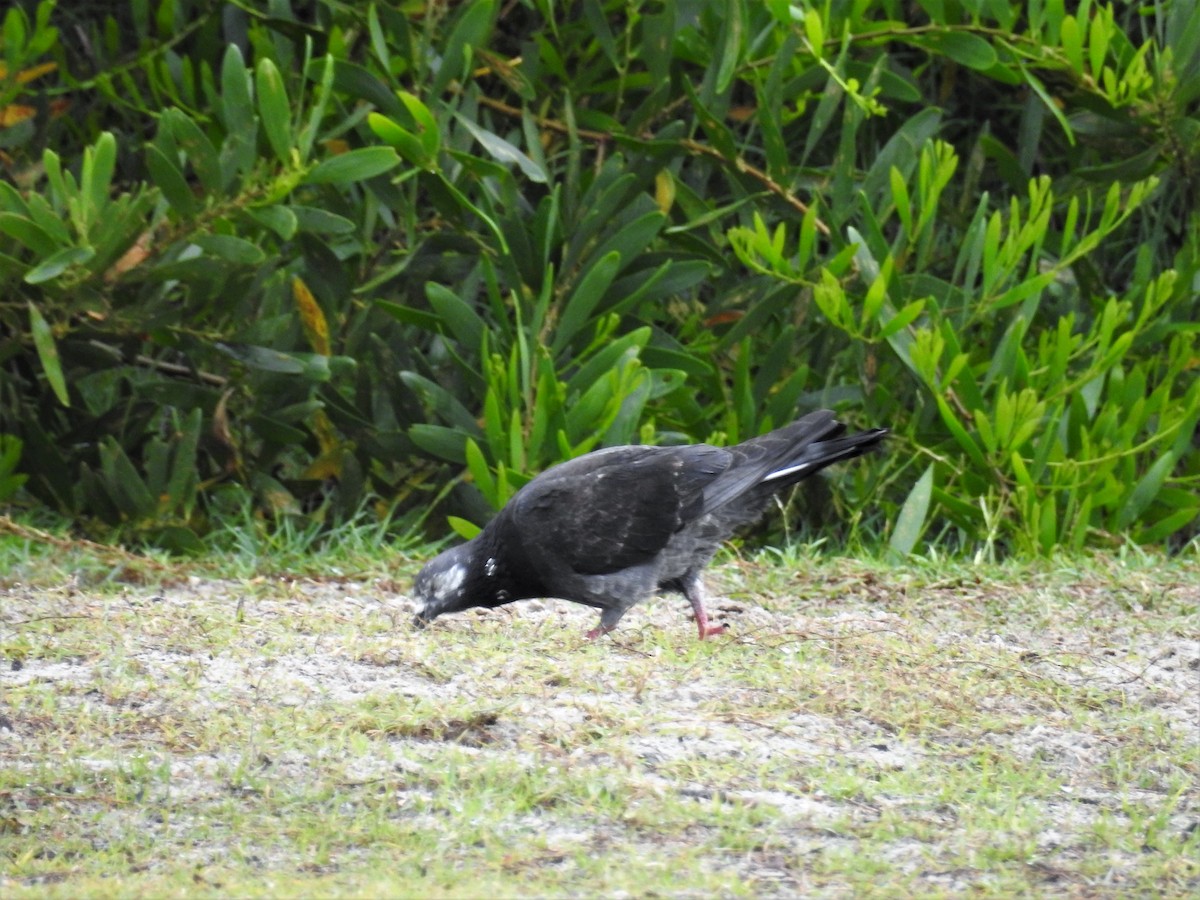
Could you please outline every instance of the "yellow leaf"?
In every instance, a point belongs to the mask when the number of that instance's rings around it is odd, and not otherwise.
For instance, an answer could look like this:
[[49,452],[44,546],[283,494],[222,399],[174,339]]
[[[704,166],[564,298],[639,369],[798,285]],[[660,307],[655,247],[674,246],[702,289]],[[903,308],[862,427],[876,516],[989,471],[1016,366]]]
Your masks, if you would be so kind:
[[673,177],[669,170],[661,169],[656,176],[655,199],[660,211],[664,214],[668,214],[674,202],[676,190]]
[[310,421],[311,428],[318,441],[319,454],[306,468],[300,477],[306,479],[319,480],[336,479],[341,476],[344,453],[344,446],[333,424],[324,410],[318,409],[313,414]]
[[[53,62],[47,62],[18,72],[16,78],[17,83],[24,84],[37,78],[44,74],[53,71],[57,68],[57,64]],[[0,62],[0,79],[6,79],[8,73],[7,66],[2,62]]]
[[296,277],[293,282],[293,294],[305,334],[314,352],[327,357],[331,354],[327,321],[317,301],[302,279]]

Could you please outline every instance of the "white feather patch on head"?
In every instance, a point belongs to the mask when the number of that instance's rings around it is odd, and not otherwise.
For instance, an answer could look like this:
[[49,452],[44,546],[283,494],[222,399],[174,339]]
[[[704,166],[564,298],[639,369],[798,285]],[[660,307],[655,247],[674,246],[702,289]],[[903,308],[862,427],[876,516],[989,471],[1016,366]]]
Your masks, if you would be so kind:
[[436,597],[441,598],[452,594],[460,588],[466,578],[466,569],[462,564],[456,563],[444,571],[434,574],[431,579],[431,593]]

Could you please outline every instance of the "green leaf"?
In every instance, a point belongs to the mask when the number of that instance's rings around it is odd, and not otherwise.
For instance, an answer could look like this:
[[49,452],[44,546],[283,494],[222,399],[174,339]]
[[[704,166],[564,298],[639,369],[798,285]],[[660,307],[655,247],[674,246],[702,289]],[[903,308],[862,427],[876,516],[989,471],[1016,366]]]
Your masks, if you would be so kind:
[[940,53],[961,64],[977,70],[988,70],[997,64],[998,58],[995,50],[990,43],[977,35],[959,31],[933,32],[917,35],[910,35],[905,38],[908,42],[934,53]]
[[[907,304],[898,312],[887,319],[880,332],[880,336],[886,339],[891,337],[912,323],[923,311],[926,300],[918,299]],[[890,309],[890,305],[885,305],[884,309],[885,315]]]
[[216,234],[199,235],[194,239],[194,243],[210,255],[241,265],[258,265],[266,259],[264,252],[254,244],[244,239],[232,235]]
[[295,234],[298,228],[298,218],[291,208],[279,205],[270,205],[262,207],[252,207],[245,210],[246,215],[259,224],[273,232],[282,240],[286,241],[291,239]]
[[369,147],[356,149],[325,159],[306,175],[305,181],[310,184],[344,184],[365,180],[381,174],[397,166],[401,161],[395,150],[390,147]]
[[539,183],[547,183],[550,177],[541,166],[510,142],[480,127],[464,116],[456,115],[457,120],[466,128],[492,157],[501,163],[514,164],[532,181]]
[[1171,472],[1176,462],[1176,458],[1173,453],[1167,453],[1154,462],[1132,490],[1117,516],[1114,524],[1116,531],[1124,531],[1138,519],[1157,495],[1167,477]]
[[269,143],[279,161],[287,165],[291,161],[293,144],[291,132],[290,109],[287,95],[280,72],[272,60],[265,57],[259,60],[256,67],[255,78],[260,118]]
[[33,304],[29,303],[31,331],[37,352],[48,382],[62,406],[70,407],[70,400],[66,386],[56,345],[51,328],[40,312]]
[[426,296],[444,326],[455,339],[473,354],[480,348],[485,326],[483,320],[473,308],[449,288],[430,281],[426,286]]
[[61,250],[44,259],[36,266],[30,269],[24,276],[24,281],[29,284],[40,284],[57,278],[73,266],[83,264],[91,260],[95,254],[94,250],[89,247],[69,247]]
[[463,11],[446,42],[440,65],[430,87],[430,95],[436,97],[441,95],[453,79],[460,79],[467,75],[468,53],[470,48],[484,46],[491,28],[494,3],[490,0],[476,0],[460,7]]
[[1177,509],[1163,517],[1152,525],[1138,532],[1137,538],[1140,542],[1149,544],[1158,543],[1164,541],[1200,517],[1200,505],[1186,508]]
[[180,428],[172,459],[171,471],[166,492],[169,503],[172,509],[188,508],[193,500],[196,476],[196,454],[200,438],[203,416],[200,408],[194,408],[187,416]]
[[213,345],[219,350],[251,368],[262,371],[288,375],[300,375],[315,381],[327,381],[330,377],[330,366],[331,358],[320,354],[294,352],[286,353],[267,347],[237,343],[218,342]]
[[985,472],[991,471],[985,457],[980,448],[961,424],[957,416],[946,401],[941,395],[935,395],[936,402],[943,421],[959,446],[965,451],[978,471]]
[[100,442],[99,452],[104,485],[123,517],[136,521],[151,515],[156,507],[156,500],[127,454],[115,439],[108,437]]
[[293,205],[289,207],[294,216],[299,230],[314,233],[347,234],[355,232],[358,226],[352,221],[342,216],[317,207]]
[[229,43],[222,58],[220,107],[227,133],[250,136],[254,129],[254,110],[250,76],[243,59],[240,48],[234,43]]
[[902,559],[912,552],[924,529],[933,489],[934,464],[931,463],[909,493],[897,518],[889,543],[889,555],[896,559]]
[[407,434],[414,444],[423,451],[441,459],[460,465],[465,465],[466,461],[465,445],[467,437],[461,431],[444,426],[419,423],[409,427]]
[[479,534],[483,529],[479,526],[461,517],[450,515],[446,519],[453,531],[465,540],[471,540]]
[[0,212],[0,232],[13,238],[40,256],[45,257],[53,254],[59,250],[59,244],[46,230],[24,215],[13,212]]
[[601,258],[586,272],[568,299],[555,331],[551,352],[556,354],[566,347],[569,342],[584,326],[616,276],[621,264],[621,255],[614,250]]
[[116,141],[112,133],[107,131],[102,133],[93,146],[84,152],[80,178],[80,195],[86,205],[84,219],[90,225],[94,224],[97,218],[108,205],[109,193],[116,163]]
[[725,4],[725,15],[719,35],[720,53],[714,86],[717,94],[724,94],[732,83],[742,51],[743,23],[743,7],[742,0],[728,0]]
[[200,205],[175,161],[170,158],[155,144],[150,143],[146,145],[146,164],[153,183],[160,190],[170,206],[184,218],[191,218],[199,212]]
[[474,417],[451,391],[439,384],[413,371],[404,371],[399,374],[401,379],[408,388],[421,396],[432,412],[448,424],[468,434],[478,432],[478,426]]
[[498,499],[495,480],[477,443],[472,439],[468,438],[465,445],[466,463],[469,471],[476,486],[481,492],[490,505],[497,509],[500,505]]
[[646,250],[662,228],[666,218],[661,212],[655,211],[644,214],[632,222],[625,223],[590,253],[592,258],[598,259],[613,251],[619,253],[622,262],[621,269],[626,268],[641,254]]
[[369,127],[379,138],[397,149],[402,157],[408,162],[421,168],[434,168],[435,159],[427,155],[424,145],[420,139],[389,118],[381,114],[373,112],[368,114],[367,121]]
[[415,326],[434,333],[438,332],[441,320],[438,315],[409,307],[390,301],[377,299],[372,303],[397,320],[403,323]]
[[426,158],[435,162],[441,145],[441,135],[438,121],[428,107],[416,96],[405,91],[398,91],[397,95],[417,127],[416,135],[423,149]]
[[206,192],[216,194],[222,190],[222,176],[218,154],[213,144],[197,124],[179,109],[172,108],[163,113],[162,119],[178,146],[186,155],[196,176]]

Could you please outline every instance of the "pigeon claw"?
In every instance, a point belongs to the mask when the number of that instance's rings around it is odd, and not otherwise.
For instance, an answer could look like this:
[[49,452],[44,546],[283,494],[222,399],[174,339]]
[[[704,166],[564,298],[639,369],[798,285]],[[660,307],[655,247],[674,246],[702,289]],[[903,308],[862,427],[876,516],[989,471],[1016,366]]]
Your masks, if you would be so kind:
[[726,629],[725,625],[710,625],[706,622],[698,621],[698,639],[703,640],[711,636],[719,635],[725,633]]

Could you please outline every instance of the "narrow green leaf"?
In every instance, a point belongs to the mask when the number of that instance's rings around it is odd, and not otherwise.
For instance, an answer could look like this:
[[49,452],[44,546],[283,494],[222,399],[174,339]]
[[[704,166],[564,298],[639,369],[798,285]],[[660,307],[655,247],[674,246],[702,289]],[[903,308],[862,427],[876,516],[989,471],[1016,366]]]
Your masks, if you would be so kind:
[[31,331],[37,352],[48,382],[62,406],[70,407],[70,400],[62,370],[57,348],[50,326],[40,312],[33,304],[29,303]]
[[293,205],[288,207],[295,217],[298,229],[305,232],[335,234],[351,234],[359,227],[352,221],[342,216],[318,207],[299,205]]
[[[84,152],[81,170],[80,194],[86,206],[84,213],[84,217],[89,226],[96,224],[98,218],[107,207],[112,178],[115,170],[116,160],[116,141],[112,133],[107,131],[102,133],[93,146]],[[104,223],[106,227],[110,227],[112,223]]]
[[1038,542],[1042,553],[1049,554],[1057,543],[1059,522],[1055,496],[1052,492],[1045,499],[1041,507],[1038,525]]
[[466,465],[465,449],[466,436],[459,430],[444,426],[419,423],[410,426],[407,432],[408,436],[417,447],[433,456],[460,465]]
[[67,247],[44,259],[36,266],[30,269],[24,276],[24,281],[29,284],[40,284],[57,278],[73,266],[83,264],[94,258],[95,252],[91,247]]
[[107,438],[100,443],[100,457],[104,486],[124,518],[136,521],[152,514],[155,507],[155,500],[139,473],[121,446],[113,438]]
[[897,518],[889,543],[889,554],[896,559],[902,559],[912,552],[924,529],[933,489],[934,464],[931,463],[913,487],[905,501]]
[[1131,492],[1116,517],[1114,530],[1123,531],[1136,521],[1148,507],[1158,493],[1167,477],[1171,472],[1176,462],[1176,457],[1171,453],[1167,453],[1153,463]]
[[[909,303],[887,320],[881,330],[880,336],[886,339],[890,338],[909,325],[921,314],[925,305],[925,299],[918,299]],[[885,316],[889,309],[890,305],[885,305],[884,310]]]
[[627,267],[642,254],[644,253],[661,230],[667,218],[660,212],[656,210],[645,214],[633,221],[625,224],[597,246],[589,255],[594,259],[599,259],[614,251],[620,255],[622,269]]
[[1050,95],[1042,83],[1018,58],[1016,62],[1025,81],[1037,95],[1059,124],[1069,143],[1074,146],[1076,142],[1073,129],[1062,110]]
[[742,52],[744,24],[742,0],[728,0],[725,4],[725,14],[719,38],[720,45],[718,66],[716,74],[715,89],[717,94],[724,94],[732,83]]
[[172,208],[183,218],[190,218],[198,213],[200,206],[185,178],[175,162],[171,159],[155,144],[149,142],[146,146],[146,164],[153,183],[161,192]]
[[934,395],[943,421],[959,446],[966,452],[977,470],[985,472],[989,470],[985,456],[979,446],[971,437],[959,421],[957,416],[941,395]]
[[298,228],[298,221],[297,216],[289,207],[278,205],[269,205],[262,207],[250,207],[245,210],[246,215],[262,226],[273,232],[282,240],[286,241],[291,239],[295,234]]
[[428,107],[416,96],[405,91],[398,91],[397,95],[416,125],[417,129],[416,135],[424,151],[426,158],[435,162],[441,145],[441,136],[439,123]]
[[208,254],[240,265],[258,265],[266,259],[264,252],[254,244],[244,239],[231,235],[217,234],[198,235],[193,242]]
[[438,332],[441,320],[438,315],[422,310],[414,309],[391,301],[378,299],[373,301],[375,305],[400,322],[418,327],[431,332]]
[[574,336],[583,328],[615,277],[621,265],[621,255],[614,250],[601,258],[585,273],[568,299],[555,331],[551,352],[556,354],[565,348]]
[[[320,76],[312,80],[317,81],[316,99],[310,106],[308,120],[297,136],[295,147],[300,164],[306,164],[311,156],[313,145],[325,119],[325,114],[332,95],[337,65],[332,55],[327,53],[320,62]],[[314,71],[316,66],[315,61],[312,65]],[[306,71],[310,69],[306,64]]]
[[406,386],[418,394],[434,413],[447,424],[468,434],[475,433],[479,430],[475,417],[449,389],[415,372],[406,370],[400,373],[400,377]]
[[196,476],[196,454],[201,434],[203,417],[201,409],[197,407],[191,410],[181,425],[172,460],[171,471],[166,491],[168,501],[172,509],[188,509],[193,499]]
[[219,193],[222,189],[222,177],[219,158],[216,149],[197,123],[180,110],[173,108],[163,113],[162,120],[170,130],[176,144],[186,155],[196,176],[206,192],[213,194]]
[[240,48],[234,43],[229,43],[222,58],[220,107],[227,132],[232,133],[248,134],[253,128],[254,110],[250,75],[245,65]]
[[352,150],[324,160],[306,175],[305,181],[310,184],[343,184],[365,180],[381,174],[397,166],[401,161],[395,150],[390,147],[369,147]]
[[1142,543],[1154,544],[1164,541],[1187,526],[1200,516],[1200,506],[1194,506],[1174,510],[1148,527],[1139,531],[1136,538]]
[[513,144],[493,133],[481,128],[468,118],[458,115],[457,119],[475,138],[483,147],[488,154],[501,163],[514,164],[532,181],[539,183],[547,183],[550,178],[543,168]]
[[473,354],[479,351],[485,328],[483,320],[473,308],[449,288],[435,282],[427,282],[426,287],[426,296],[447,331],[461,344]]
[[255,80],[260,118],[269,143],[279,161],[286,164],[291,160],[293,143],[292,139],[289,102],[281,74],[271,58],[264,57],[259,60],[255,72]]
[[419,138],[405,129],[389,118],[381,114],[373,112],[368,114],[367,122],[372,131],[382,140],[394,147],[406,161],[421,168],[432,168],[435,160],[427,155],[423,144]]
[[468,438],[465,445],[466,464],[476,486],[494,509],[499,507],[495,480],[492,475],[483,454],[475,440]]
[[471,540],[481,532],[482,528],[466,519],[457,516],[449,515],[446,519],[453,531],[465,540]]
[[466,77],[470,48],[485,46],[491,28],[494,0],[476,0],[461,6],[462,13],[447,39],[439,68],[430,86],[430,96],[439,97],[453,79]]
[[53,237],[31,219],[21,214],[13,212],[0,212],[0,232],[13,238],[40,256],[45,257],[57,252],[59,245]]

